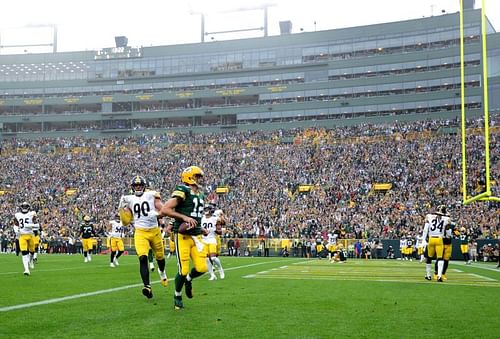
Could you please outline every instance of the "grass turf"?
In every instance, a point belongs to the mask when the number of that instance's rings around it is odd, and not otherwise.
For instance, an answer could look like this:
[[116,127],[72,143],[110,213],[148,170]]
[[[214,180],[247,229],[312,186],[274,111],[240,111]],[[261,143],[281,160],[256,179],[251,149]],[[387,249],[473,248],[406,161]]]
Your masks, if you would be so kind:
[[[21,259],[12,255],[0,255],[0,285],[3,292],[0,301],[0,338],[32,337],[81,338],[111,337],[144,338],[235,338],[322,338],[345,337],[372,338],[421,338],[425,337],[458,338],[488,338],[498,336],[499,330],[496,318],[500,310],[500,272],[494,264],[482,263],[467,266],[462,263],[451,263],[448,272],[448,281],[444,283],[424,281],[425,265],[415,262],[388,260],[350,260],[344,264],[331,264],[326,260],[291,258],[221,258],[226,271],[226,280],[209,281],[206,275],[194,280],[194,299],[183,298],[186,309],[179,311],[173,309],[173,280],[166,289],[160,285],[157,272],[151,272],[154,298],[149,300],[141,294],[141,284],[137,257],[129,256],[120,257],[120,267],[109,268],[108,256],[93,256],[93,262],[83,263],[83,256],[53,255],[41,255],[30,277],[23,276]],[[167,261],[168,277],[173,279],[176,270],[175,257]]]

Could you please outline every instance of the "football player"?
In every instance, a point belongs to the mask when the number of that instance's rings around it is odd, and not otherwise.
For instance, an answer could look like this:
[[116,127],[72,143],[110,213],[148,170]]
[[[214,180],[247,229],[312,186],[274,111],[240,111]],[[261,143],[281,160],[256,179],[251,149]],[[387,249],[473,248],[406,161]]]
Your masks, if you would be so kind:
[[426,265],[426,271],[425,280],[432,280],[431,274],[432,268],[432,258],[435,256],[438,264],[437,281],[442,282],[442,275],[444,263],[443,258],[443,254],[444,250],[443,245],[443,238],[447,229],[448,229],[451,222],[450,218],[446,213],[446,206],[442,205],[439,205],[434,213],[427,214],[425,218],[425,224],[422,236],[423,239],[428,239]]
[[85,263],[92,261],[91,254],[93,247],[93,238],[95,235],[94,225],[91,222],[91,217],[86,214],[83,218],[83,224],[80,225],[79,236],[83,239],[81,239],[83,251],[84,259]]
[[[173,229],[177,255],[178,272],[175,278],[174,309],[180,309],[184,308],[182,297],[182,289],[185,285],[185,293],[188,298],[193,298],[192,283],[192,279],[200,276],[207,272],[206,255],[201,237],[203,231],[201,225],[201,219],[203,215],[204,207],[204,195],[202,189],[202,182],[204,174],[201,168],[197,166],[189,166],[181,174],[182,185],[177,185],[171,195],[171,198],[164,204],[160,215],[170,217],[175,219]],[[190,271],[190,259],[192,260],[194,266]]]
[[201,220],[202,226],[206,234],[202,236],[204,243],[205,243],[208,255],[206,259],[208,270],[210,276],[209,280],[216,280],[217,278],[214,272],[213,266],[217,266],[221,280],[225,278],[225,274],[219,258],[217,255],[217,242],[216,235],[221,235],[221,225],[218,217],[214,215],[215,209],[214,205],[209,204],[205,208],[204,215]]
[[[456,224],[452,221],[449,226],[446,230],[443,239],[443,260],[442,281],[446,281],[447,279],[446,274],[449,263],[452,253],[452,239],[455,234],[458,234],[458,231],[456,229]],[[434,278],[437,279],[438,273],[438,266],[436,261],[435,265]]]
[[33,229],[39,229],[39,225],[37,222],[36,212],[32,211],[29,203],[23,202],[20,206],[20,212],[15,213],[14,224],[18,227],[19,239],[19,248],[22,256],[22,260],[24,268],[24,275],[29,276],[30,274],[30,268],[34,269],[33,256],[35,251],[34,234]]
[[123,241],[124,231],[124,227],[119,219],[119,215],[115,215],[115,220],[111,220],[108,226],[108,230],[110,238],[110,267],[115,268],[113,267],[119,266],[118,258],[124,253],[124,246]]
[[425,260],[424,251],[425,251],[424,240],[421,235],[417,235],[416,240],[417,254],[420,259],[420,263],[421,263]]
[[162,207],[161,197],[159,192],[152,190],[146,190],[147,186],[146,180],[140,176],[135,176],[130,184],[133,194],[122,196],[120,200],[119,209],[124,209],[132,214],[132,221],[135,229],[134,234],[134,243],[139,261],[141,278],[143,282],[142,294],[149,299],[153,297],[148,266],[148,252],[151,247],[157,261],[161,284],[165,287],[169,284],[165,268],[164,248],[161,236],[161,231],[158,224],[158,214]]
[[472,261],[469,254],[469,247],[468,245],[470,240],[465,227],[461,227],[459,236],[461,252],[464,258],[465,263],[467,264],[471,264],[473,262]]

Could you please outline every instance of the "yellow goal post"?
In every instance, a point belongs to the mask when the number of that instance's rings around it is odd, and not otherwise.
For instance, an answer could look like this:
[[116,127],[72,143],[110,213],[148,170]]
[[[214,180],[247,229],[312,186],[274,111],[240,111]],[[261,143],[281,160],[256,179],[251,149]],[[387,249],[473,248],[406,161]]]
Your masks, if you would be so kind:
[[488,77],[486,36],[485,0],[482,0],[481,17],[481,30],[483,77],[483,98],[484,120],[485,159],[485,192],[469,197],[467,193],[467,176],[466,153],[466,125],[465,102],[465,82],[464,59],[464,31],[463,8],[463,0],[460,0],[460,65],[461,87],[461,125],[462,147],[462,182],[463,204],[466,205],[476,201],[495,201],[500,202],[500,198],[492,195],[491,189],[490,166],[489,131],[488,83]]

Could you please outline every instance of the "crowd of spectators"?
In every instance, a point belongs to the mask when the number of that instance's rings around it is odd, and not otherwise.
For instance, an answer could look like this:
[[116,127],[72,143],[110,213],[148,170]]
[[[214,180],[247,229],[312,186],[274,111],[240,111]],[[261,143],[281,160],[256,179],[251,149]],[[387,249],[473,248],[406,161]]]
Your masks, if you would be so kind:
[[[415,235],[422,229],[425,214],[438,204],[446,204],[452,217],[458,225],[466,227],[474,237],[497,239],[500,235],[500,217],[497,202],[482,202],[462,206],[461,138],[457,121],[430,120],[418,122],[399,122],[383,125],[363,125],[330,129],[302,129],[271,131],[239,131],[204,135],[184,133],[137,137],[100,139],[70,138],[32,140],[4,140],[1,145],[0,182],[2,212],[0,216],[0,235],[6,237],[12,234],[11,220],[21,201],[27,201],[36,209],[47,239],[76,236],[83,215],[90,215],[102,236],[107,222],[114,217],[120,196],[128,192],[130,182],[134,175],[143,175],[165,200],[179,181],[182,169],[193,164],[204,169],[207,198],[213,201],[226,212],[228,220],[226,238],[315,238],[319,234],[325,237],[334,232],[347,239],[394,239],[404,235]],[[468,191],[473,195],[484,189],[484,139],[481,129],[485,123],[480,119],[468,122],[467,144]],[[500,136],[498,128],[499,116],[493,116],[490,121],[491,180],[500,180]],[[382,193],[374,191],[374,183],[392,183],[392,189]],[[228,194],[215,194],[217,186],[228,186]],[[312,185],[309,193],[297,192],[301,184]],[[493,186],[493,195],[499,196],[498,181]],[[75,189],[74,194],[69,194],[68,189]]]

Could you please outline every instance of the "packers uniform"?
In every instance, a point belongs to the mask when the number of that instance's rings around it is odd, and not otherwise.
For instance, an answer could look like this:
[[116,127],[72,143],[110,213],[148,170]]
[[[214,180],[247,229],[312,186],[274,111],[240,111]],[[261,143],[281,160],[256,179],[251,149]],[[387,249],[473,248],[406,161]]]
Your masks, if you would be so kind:
[[123,237],[124,229],[122,223],[118,221],[112,220],[110,222],[111,227],[110,238],[110,245],[111,251],[124,251]]
[[469,239],[468,235],[464,233],[460,233],[459,237],[460,241],[460,245],[461,253],[464,254],[468,253],[469,252],[469,248],[468,243],[469,243]]
[[94,226],[92,223],[88,222],[89,223],[85,222],[84,223],[80,225],[80,232],[82,239],[81,238],[82,242],[83,251],[86,252],[92,251],[93,247],[93,238],[91,238],[95,235]]
[[207,272],[206,255],[203,246],[201,234],[201,219],[203,215],[204,205],[204,194],[200,192],[196,193],[189,187],[185,185],[178,185],[172,193],[172,197],[178,199],[178,203],[175,209],[176,212],[191,217],[197,221],[196,226],[188,230],[183,234],[179,234],[179,227],[183,222],[180,220],[175,220],[173,224],[174,239],[176,247],[178,266],[180,275],[186,276],[189,272],[189,263],[190,257],[196,270],[201,273]]
[[128,208],[132,213],[133,218],[132,221],[135,229],[134,234],[134,245],[138,256],[147,256],[150,248],[152,249],[157,260],[162,260],[164,257],[164,247],[162,239],[161,230],[158,224],[158,212],[155,207],[155,200],[161,198],[160,193],[153,190],[148,190],[139,196],[134,194],[122,196],[120,203],[120,209],[124,208]]

